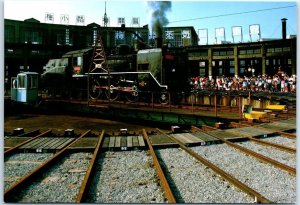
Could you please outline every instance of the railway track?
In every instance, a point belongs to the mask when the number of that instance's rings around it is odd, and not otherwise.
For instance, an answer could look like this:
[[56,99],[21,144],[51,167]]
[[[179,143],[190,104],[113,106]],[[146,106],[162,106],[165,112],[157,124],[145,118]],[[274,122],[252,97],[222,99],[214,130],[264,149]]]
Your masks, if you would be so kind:
[[[293,151],[277,149],[286,154],[281,164],[287,164],[291,161],[292,167],[286,165],[282,167],[274,164],[261,163],[256,158],[252,159],[249,155],[228,147],[240,146],[241,141],[248,146],[257,146],[256,142],[250,138],[266,142],[259,149],[263,149],[270,144],[282,145],[265,141],[276,137],[265,137],[266,134],[256,133],[261,134],[262,138],[250,136],[237,136],[225,130],[217,130],[205,126],[201,129],[194,127],[192,132],[167,133],[161,130],[149,131],[144,130],[139,133],[123,132],[108,134],[103,131],[97,136],[89,131],[79,135],[74,135],[54,137],[51,130],[41,133],[35,132],[29,136],[25,135],[14,144],[10,137],[5,137],[5,168],[11,169],[27,156],[31,155],[24,164],[32,164],[30,168],[15,176],[8,174],[16,171],[5,171],[5,189],[4,198],[5,202],[82,203],[88,202],[95,203],[200,203],[269,203],[274,202],[293,203],[295,199],[295,176],[296,170],[293,166],[295,160]],[[276,185],[269,184],[268,176],[274,182],[279,176],[289,184],[282,193],[274,190]],[[256,173],[249,174],[249,170],[244,170],[245,174],[237,174],[238,169],[233,167],[245,167],[249,161],[249,169]],[[229,164],[222,164],[226,159],[230,160],[231,156],[236,159],[236,164],[231,160]],[[229,155],[223,156],[218,150],[224,149]],[[295,141],[295,139],[283,138],[286,140]],[[260,172],[265,173],[265,177],[261,176]],[[223,139],[217,136],[224,134]],[[274,158],[275,154],[268,157]],[[275,192],[274,196],[269,192]],[[280,187],[285,187],[281,183]],[[19,155],[23,155],[21,159]]]

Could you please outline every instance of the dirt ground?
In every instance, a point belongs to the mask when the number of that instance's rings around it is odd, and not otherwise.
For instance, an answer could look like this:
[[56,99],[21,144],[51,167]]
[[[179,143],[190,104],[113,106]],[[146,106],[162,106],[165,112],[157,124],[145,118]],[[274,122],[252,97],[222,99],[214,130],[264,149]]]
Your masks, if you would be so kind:
[[127,127],[128,131],[133,131],[137,132],[143,129],[150,130],[154,129],[154,128],[146,126],[115,121],[95,118],[83,117],[64,115],[44,115],[26,114],[17,115],[9,116],[4,118],[4,131],[10,133],[16,128],[24,128],[24,131],[27,132],[35,130],[40,129],[40,131],[45,131],[51,128],[53,132],[59,133],[63,133],[67,129],[74,129],[75,133],[83,133],[88,130],[92,130],[93,133],[98,133],[104,129],[106,133],[107,132],[115,132]]

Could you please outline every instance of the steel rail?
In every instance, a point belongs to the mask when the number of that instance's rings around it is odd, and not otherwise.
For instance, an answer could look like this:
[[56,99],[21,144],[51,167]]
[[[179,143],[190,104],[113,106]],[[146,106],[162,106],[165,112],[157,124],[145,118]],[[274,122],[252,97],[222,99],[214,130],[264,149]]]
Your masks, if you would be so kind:
[[[204,132],[207,134],[220,140],[228,145],[233,147],[249,155],[254,157],[263,162],[265,162],[273,165],[274,166],[286,171],[288,171],[291,175],[296,176],[296,169],[294,168],[279,162],[263,155],[250,150],[234,143],[230,142],[230,141],[219,137],[211,134],[208,132]],[[207,127],[209,127],[208,125]]]
[[192,156],[198,160],[203,164],[211,169],[225,179],[231,183],[238,188],[251,196],[253,196],[255,200],[255,202],[262,203],[272,203],[271,201],[266,198],[261,194],[257,192],[240,181],[233,176],[223,170],[209,161],[204,158],[192,150],[185,146],[185,145],[175,138],[167,134],[159,129],[157,129],[158,131],[174,140],[175,141],[179,144],[180,148],[184,150]]
[[[272,142],[268,142],[258,139],[247,134],[242,134],[246,136],[247,136],[248,139],[255,142],[256,143],[264,145],[271,146],[284,151],[291,153],[296,153],[296,149],[291,147],[286,146],[278,144]],[[245,124],[237,123],[233,122],[233,125],[238,127],[242,126],[245,127],[249,127],[244,125]],[[258,127],[259,129],[261,128],[259,127]]]
[[47,130],[47,131],[29,139],[24,142],[21,143],[9,149],[4,152],[4,156],[6,157],[11,154],[20,147],[38,138],[46,135],[52,132],[52,130]]
[[169,203],[176,203],[176,200],[173,194],[169,184],[161,167],[159,162],[152,145],[148,136],[145,130],[145,129],[142,130],[143,134],[143,137],[145,140],[148,146],[150,154],[151,154],[153,161],[153,163],[155,167],[160,180],[160,183],[163,189],[168,202]]
[[[253,127],[264,130],[272,132],[279,134],[284,137],[290,138],[291,139],[295,139],[296,137],[296,135],[294,134],[288,133],[283,131],[271,129],[259,126],[260,125],[254,125],[250,127]],[[238,126],[240,125],[245,127],[249,127],[249,125],[241,123],[231,122],[233,125],[238,125]]]
[[[274,147],[281,150],[286,151],[290,153],[296,153],[296,149],[294,148],[289,147],[282,145],[270,142],[268,142],[255,138],[250,135],[246,134],[242,134],[245,136],[250,140],[255,142],[259,144],[270,146]],[[200,131],[202,131],[202,130],[194,126],[192,126],[192,129]],[[209,128],[207,129],[215,130],[219,130],[213,127],[207,126],[206,126],[204,126]],[[243,124],[238,123],[234,123],[234,125],[238,126],[240,125],[245,127],[245,125]],[[224,130],[225,132],[227,131],[225,130]],[[232,134],[234,135],[233,132]]]
[[30,183],[31,178],[32,179],[39,174],[52,163],[59,159],[68,149],[68,147],[69,147],[74,144],[82,138],[91,132],[91,130],[89,130],[80,136],[75,140],[65,146],[62,150],[58,152],[50,158],[48,159],[33,170],[10,187],[9,189],[5,190],[4,195],[4,201],[7,202],[13,202],[13,197],[16,192],[22,187],[26,185],[26,183]]
[[90,177],[92,172],[94,169],[94,165],[100,151],[100,150],[104,136],[104,131],[103,129],[98,139],[98,141],[95,149],[93,155],[92,159],[90,161],[88,169],[86,172],[84,179],[81,185],[81,187],[78,194],[75,202],[77,203],[81,203],[84,199],[85,194],[86,194],[87,189],[86,188],[89,183],[91,179]]
[[253,137],[248,137],[248,139],[257,143],[260,144],[274,147],[287,152],[292,153],[296,153],[296,149],[294,148],[282,145],[271,142],[263,141],[264,140],[257,139]]
[[275,130],[267,128],[256,126],[254,127],[268,131],[273,131],[281,136],[291,139],[296,139],[296,135],[294,134],[289,133],[277,130]]

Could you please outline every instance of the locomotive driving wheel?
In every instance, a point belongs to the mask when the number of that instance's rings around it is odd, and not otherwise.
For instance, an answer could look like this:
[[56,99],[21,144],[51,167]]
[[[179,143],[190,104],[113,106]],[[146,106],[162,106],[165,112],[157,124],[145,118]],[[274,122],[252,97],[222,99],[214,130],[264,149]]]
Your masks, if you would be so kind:
[[134,85],[133,87],[132,85],[131,91],[127,93],[126,94],[125,96],[128,101],[131,102],[135,102],[137,101],[139,96],[138,89],[136,85]]
[[99,82],[95,79],[92,79],[92,80],[89,87],[89,94],[91,99],[98,99],[102,92],[102,90],[101,90]]
[[162,104],[168,104],[169,102],[168,92],[167,91],[163,91],[160,93],[159,102]]
[[108,100],[113,101],[115,101],[119,96],[119,92],[118,87],[113,86],[115,85],[110,85],[110,87],[107,87],[105,91],[105,94]]

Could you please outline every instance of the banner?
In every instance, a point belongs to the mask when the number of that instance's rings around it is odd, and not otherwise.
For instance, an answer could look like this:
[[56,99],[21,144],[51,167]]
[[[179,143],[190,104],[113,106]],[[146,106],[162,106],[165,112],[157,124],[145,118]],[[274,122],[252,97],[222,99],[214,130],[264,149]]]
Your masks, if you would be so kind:
[[215,31],[215,37],[225,37],[225,28],[223,27],[219,28],[216,28]]
[[241,36],[242,34],[242,27],[240,26],[235,26],[233,27],[232,28],[232,36]]
[[253,35],[260,35],[260,25],[258,24],[254,24],[249,26],[249,31],[250,33],[248,34]]

